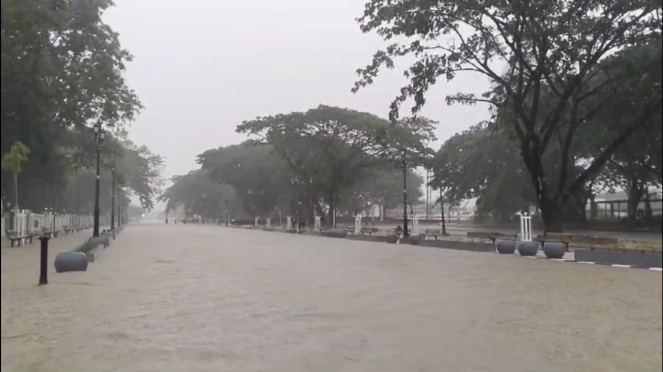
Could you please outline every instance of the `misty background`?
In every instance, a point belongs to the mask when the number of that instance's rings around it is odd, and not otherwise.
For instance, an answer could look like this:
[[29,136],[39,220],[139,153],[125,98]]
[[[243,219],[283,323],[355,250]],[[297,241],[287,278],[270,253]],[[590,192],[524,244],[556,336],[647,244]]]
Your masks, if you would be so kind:
[[[355,0],[295,0],[242,2],[223,0],[191,0],[186,2],[170,0],[117,0],[116,6],[106,12],[104,18],[119,35],[123,46],[135,56],[125,75],[128,85],[136,90],[145,107],[129,129],[130,137],[165,158],[164,179],[196,169],[195,156],[207,149],[241,142],[247,138],[235,132],[236,125],[259,116],[308,110],[322,104],[369,112],[387,118],[390,103],[406,80],[401,73],[411,60],[403,58],[394,70],[381,75],[373,85],[353,95],[350,90],[357,77],[355,70],[369,63],[374,52],[386,44],[375,34],[362,34],[355,20],[362,14],[364,2]],[[478,74],[458,75],[451,83],[439,82],[427,96],[428,103],[421,114],[441,123],[436,130],[438,141],[434,148],[446,139],[488,117],[487,106],[447,106],[443,97],[460,91],[481,93],[489,87],[488,80]]]

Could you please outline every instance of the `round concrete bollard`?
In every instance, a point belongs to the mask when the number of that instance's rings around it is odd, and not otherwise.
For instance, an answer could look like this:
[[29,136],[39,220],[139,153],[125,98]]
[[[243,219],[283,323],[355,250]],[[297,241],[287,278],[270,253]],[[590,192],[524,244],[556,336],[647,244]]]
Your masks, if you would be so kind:
[[387,243],[391,244],[395,244],[398,242],[399,238],[399,236],[395,234],[391,234],[393,235],[387,235],[386,240]]
[[566,252],[566,246],[561,243],[554,243],[546,242],[543,247],[543,251],[546,257],[550,259],[561,259],[565,256]]
[[501,254],[514,254],[516,250],[516,243],[513,241],[499,241],[497,244],[497,252]]
[[88,260],[85,254],[81,252],[70,251],[66,252],[62,252],[57,255],[54,261],[55,269],[57,273],[74,272],[86,271],[88,266]]
[[98,238],[94,237],[88,239],[88,244],[92,245],[94,247],[101,245],[105,248],[109,247],[110,243],[109,239],[106,237],[99,236]]
[[529,241],[524,241],[519,243],[517,249],[520,255],[523,256],[536,256],[538,252],[539,248],[539,247],[537,242]]

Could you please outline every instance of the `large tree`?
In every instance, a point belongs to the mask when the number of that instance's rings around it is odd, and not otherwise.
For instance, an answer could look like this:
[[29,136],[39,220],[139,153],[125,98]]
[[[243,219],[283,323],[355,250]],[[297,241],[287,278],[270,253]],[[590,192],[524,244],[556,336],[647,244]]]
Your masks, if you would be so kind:
[[[359,71],[361,78],[355,86],[356,90],[373,82],[381,67],[393,68],[395,58],[412,54],[417,60],[404,74],[410,81],[392,104],[391,117],[396,120],[401,103],[411,97],[415,99],[414,113],[424,105],[427,91],[441,79],[451,80],[459,73],[476,73],[486,76],[495,85],[490,91],[478,96],[473,92],[462,92],[446,98],[448,103],[475,104],[479,102],[490,103],[495,114],[505,115],[507,120],[499,120],[515,137],[548,231],[562,231],[558,215],[560,206],[597,175],[614,153],[657,112],[661,111],[661,90],[657,89],[637,97],[642,103],[642,110],[621,125],[615,135],[580,173],[572,174],[575,167],[572,151],[575,136],[604,105],[613,103],[610,96],[590,108],[591,97],[606,91],[628,85],[630,81],[647,77],[642,70],[623,70],[618,74],[609,75],[596,85],[591,84],[604,70],[596,68],[602,60],[625,47],[649,42],[660,35],[660,2],[611,0],[552,0],[541,2],[492,0],[434,1],[405,0],[396,2],[387,0],[370,0],[366,5],[364,15],[358,20],[363,32],[376,32],[386,40],[409,38],[410,43],[395,43],[376,53],[371,64]],[[544,168],[544,156],[555,136],[561,138],[560,158],[554,185]],[[506,73],[502,73],[504,64],[508,66]]]
[[240,133],[247,133],[256,143],[269,144],[285,161],[294,175],[321,192],[320,196],[325,200],[330,222],[340,198],[350,198],[352,188],[368,169],[388,166],[382,155],[391,155],[400,151],[417,152],[423,151],[425,144],[434,139],[433,132],[434,122],[424,118],[403,120],[399,126],[391,126],[388,121],[371,114],[352,110],[321,105],[317,108],[306,111],[258,118],[241,124],[236,130]]
[[176,176],[171,179],[172,184],[164,192],[159,198],[159,201],[166,202],[166,213],[176,212],[180,207],[185,217],[190,217],[194,215],[199,215],[206,219],[217,219],[222,220],[237,212],[237,207],[235,191],[232,186],[215,182],[210,176],[210,171],[199,169],[184,175]]
[[275,209],[280,207],[288,193],[289,177],[290,173],[282,159],[278,155],[273,153],[273,148],[268,145],[255,145],[248,143],[229,146],[206,151],[198,156],[197,162],[201,165],[203,169],[208,170],[210,177],[218,183],[223,183],[232,186],[244,211],[253,216],[268,215],[274,213]]
[[[2,2],[1,28],[2,48],[1,151],[4,155],[15,141],[21,141],[32,150],[23,170],[23,177],[30,188],[26,194],[35,208],[51,207],[59,193],[63,192],[71,172],[81,165],[78,160],[92,159],[90,149],[79,146],[79,138],[85,142],[93,138],[91,131],[85,130],[92,125],[101,125],[109,131],[117,131],[133,120],[141,105],[136,95],[127,85],[123,77],[125,65],[132,57],[120,44],[117,33],[102,21],[103,13],[114,4],[109,0],[89,1],[83,0],[49,1],[31,0],[8,0]],[[2,182],[3,193],[11,191],[13,187],[3,173]]]

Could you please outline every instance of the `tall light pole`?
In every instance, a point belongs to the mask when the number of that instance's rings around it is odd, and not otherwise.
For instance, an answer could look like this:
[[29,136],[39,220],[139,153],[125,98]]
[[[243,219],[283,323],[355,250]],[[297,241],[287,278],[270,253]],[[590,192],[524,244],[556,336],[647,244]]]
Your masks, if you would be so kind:
[[408,225],[407,202],[407,164],[406,151],[401,149],[402,164],[403,180],[403,226],[404,224],[403,231],[403,237],[409,237]]
[[119,200],[117,208],[117,222],[118,228],[122,227],[123,223],[122,214],[122,206],[123,200],[121,187],[118,191],[118,196]]
[[99,237],[100,199],[100,176],[101,154],[101,145],[104,139],[105,133],[100,124],[94,126],[94,133],[96,145],[96,168],[95,191],[94,216],[93,237]]
[[111,231],[115,231],[116,227],[115,220],[115,216],[116,194],[116,168],[112,166],[111,170],[112,176],[112,183],[111,204]]

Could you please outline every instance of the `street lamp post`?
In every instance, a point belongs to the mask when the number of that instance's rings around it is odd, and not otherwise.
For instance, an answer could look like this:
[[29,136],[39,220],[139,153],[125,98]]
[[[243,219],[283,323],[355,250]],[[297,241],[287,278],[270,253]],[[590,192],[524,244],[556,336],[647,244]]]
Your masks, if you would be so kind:
[[230,214],[229,205],[229,198],[227,197],[225,197],[224,200],[226,208],[226,213],[225,224],[226,228],[229,224],[230,217],[229,212]]
[[122,206],[123,199],[122,194],[122,190],[121,187],[118,191],[118,196],[119,200],[117,208],[118,208],[117,215],[118,224],[117,222],[118,228],[120,228],[123,226],[123,222],[122,213],[123,213]]
[[116,193],[116,168],[112,166],[111,170],[112,176],[112,182],[111,203],[111,231],[115,231],[116,227],[115,220],[116,216],[115,215]]
[[407,162],[406,153],[404,149],[401,152],[402,161],[403,183],[403,237],[409,237],[408,225],[407,202]]
[[291,184],[296,187],[295,188],[296,190],[294,204],[295,211],[292,213],[296,220],[296,226],[293,227],[298,231],[299,231],[300,219],[300,180],[297,176],[292,178],[291,179]]
[[441,221],[442,233],[443,235],[447,235],[446,222],[446,218],[444,204],[444,195],[441,187],[440,191],[440,195],[441,215]]
[[101,154],[101,145],[104,139],[105,133],[100,124],[94,126],[94,133],[96,145],[96,168],[95,191],[94,216],[93,237],[99,237],[100,199],[100,176]]

